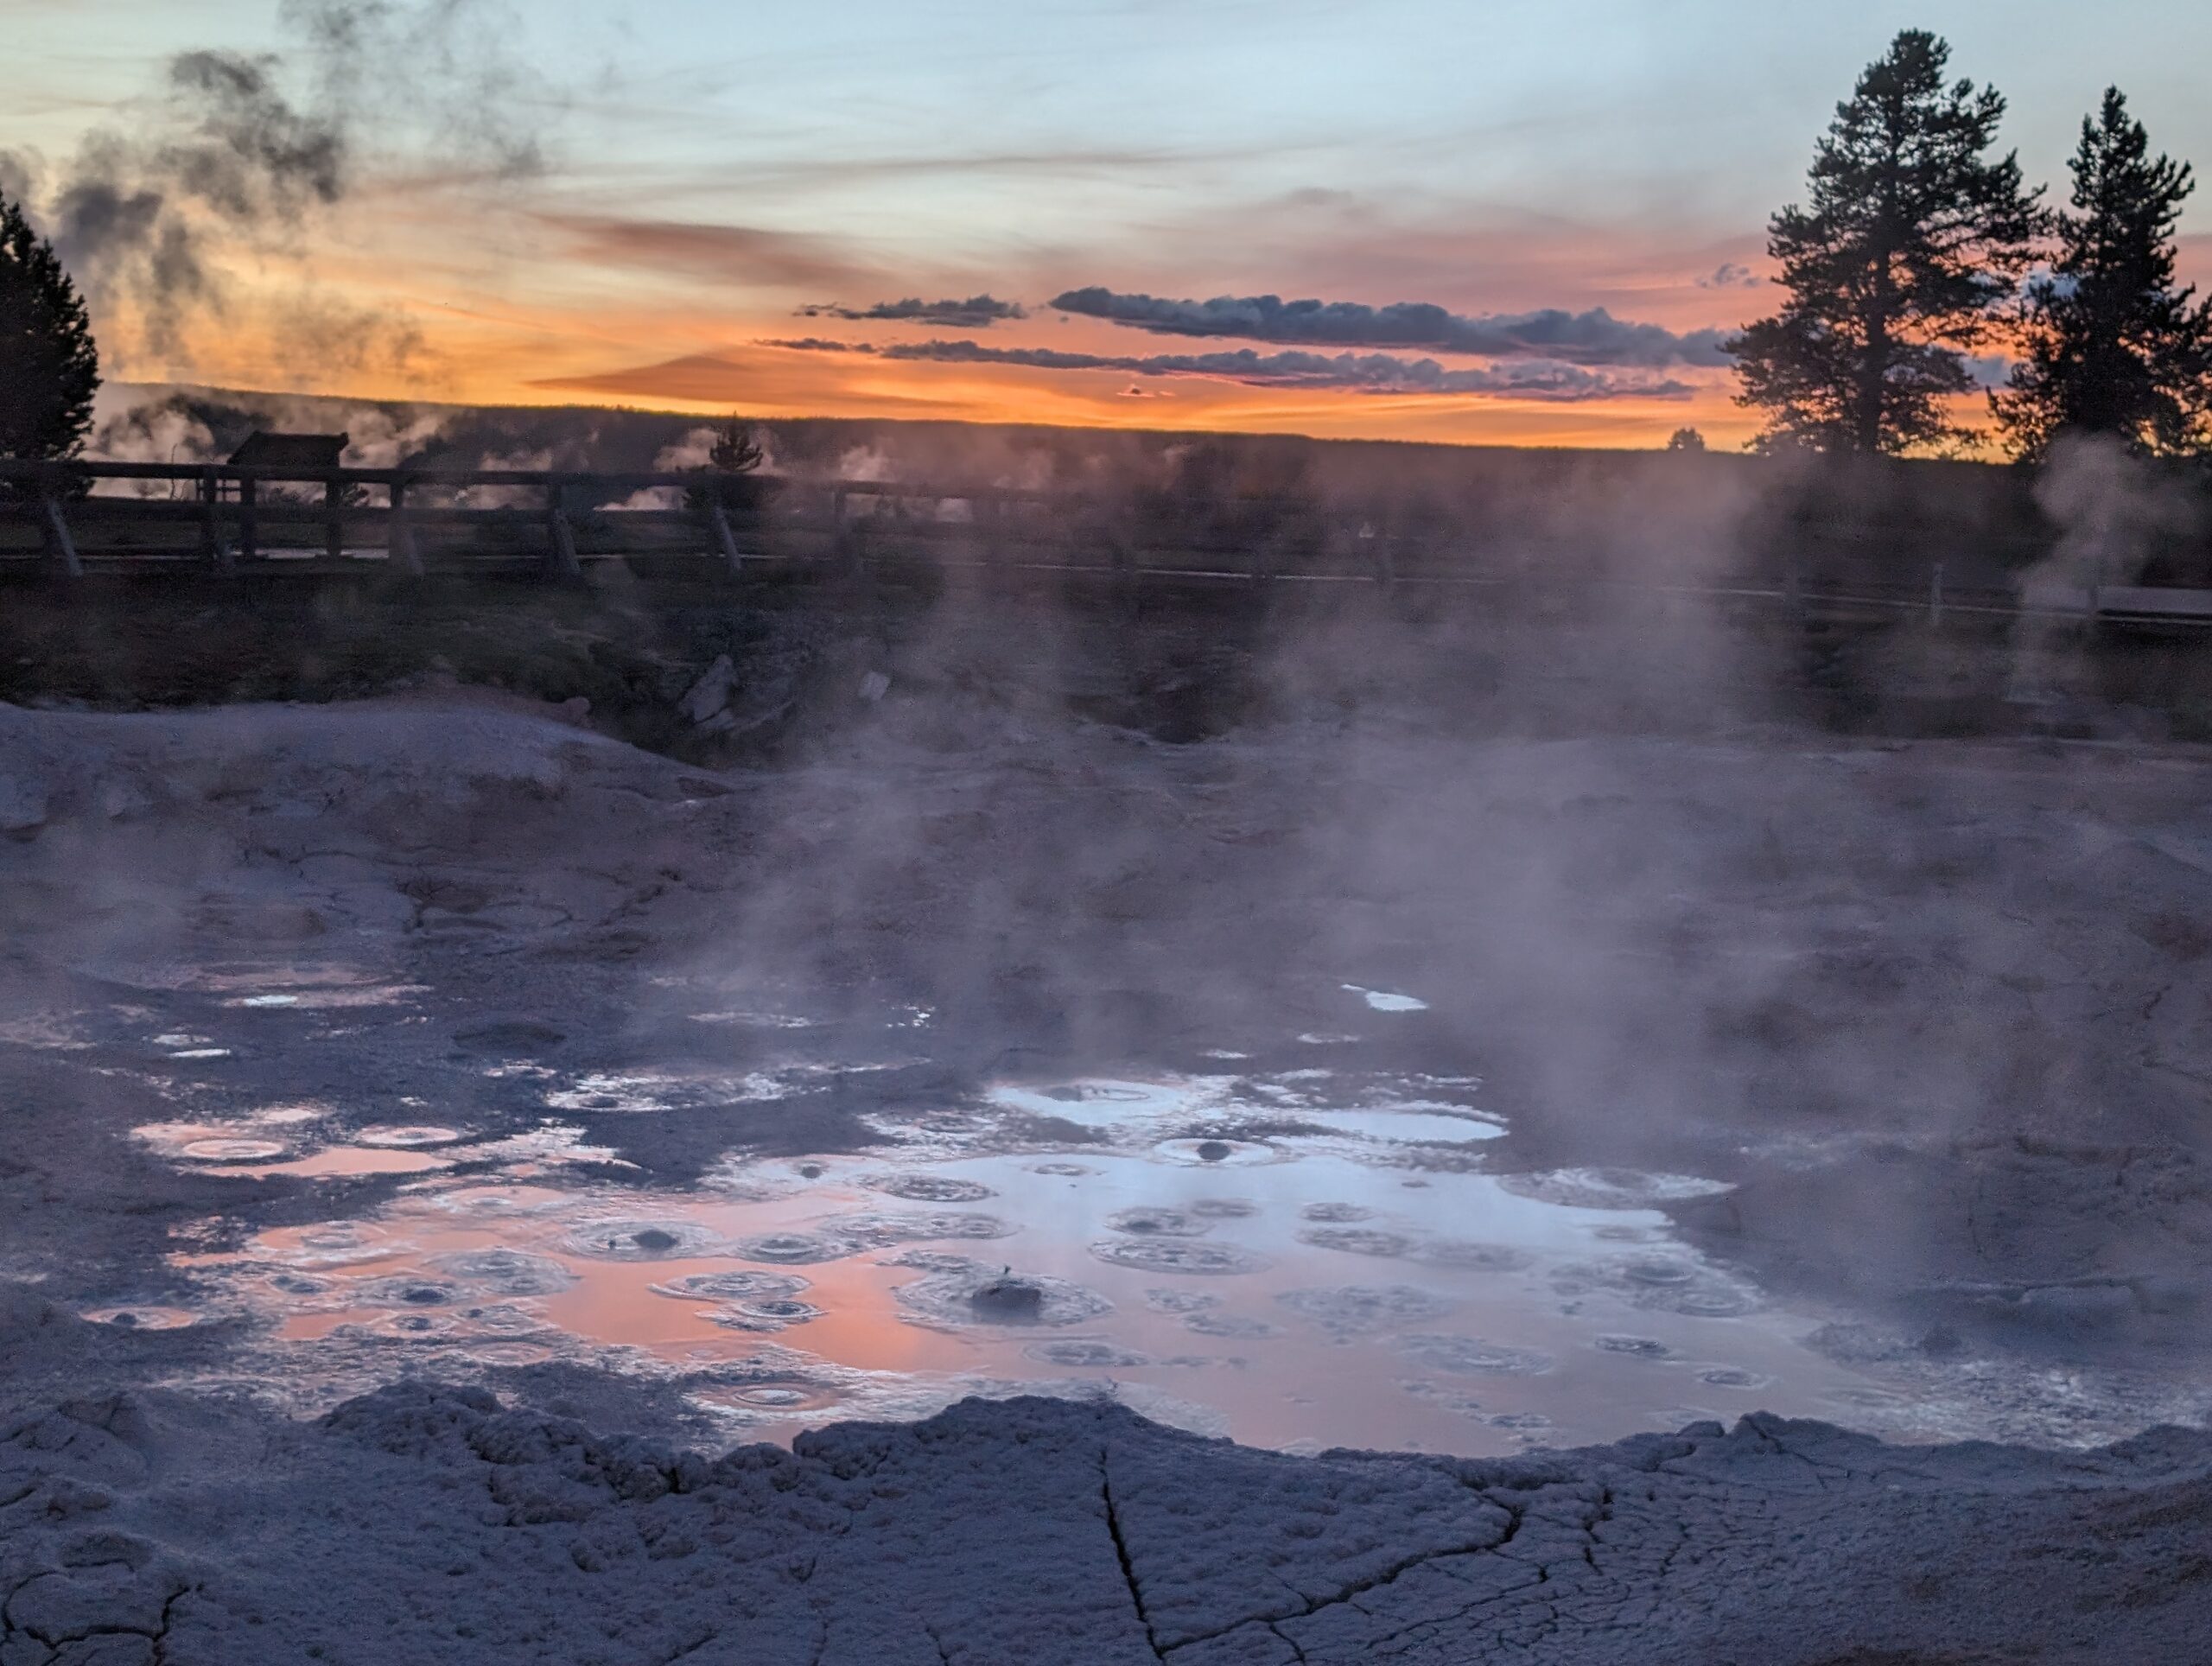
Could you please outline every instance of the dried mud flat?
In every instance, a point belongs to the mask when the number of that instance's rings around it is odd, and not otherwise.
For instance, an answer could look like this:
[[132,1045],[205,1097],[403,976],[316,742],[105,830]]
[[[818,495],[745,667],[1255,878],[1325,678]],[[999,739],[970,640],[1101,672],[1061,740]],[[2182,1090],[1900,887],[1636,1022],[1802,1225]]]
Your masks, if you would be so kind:
[[[867,724],[785,770],[689,769],[491,698],[118,716],[0,709],[0,1587],[6,1663],[276,1659],[1553,1660],[2179,1659],[2209,1625],[2205,1436],[2150,1426],[2207,1421],[2205,1095],[2212,1082],[2212,842],[2202,749],[1983,742],[1860,745],[1774,731],[1709,741],[1462,741],[1376,722],[1287,722],[1193,746],[895,696]],[[1391,1071],[1480,1086],[1504,1137],[1391,1148],[1408,1180],[1478,1170],[1559,1208],[1616,1208],[1637,1175],[1700,1177],[1549,1282],[1561,1298],[1728,1323],[1753,1288],[1830,1315],[1818,1345],[1883,1385],[1865,1421],[2069,1450],[1885,1446],[1821,1425],[1765,1420],[1555,1454],[1293,1458],[1173,1434],[1110,1407],[1018,1400],[737,1449],[671,1374],[530,1353],[500,1327],[563,1281],[537,1263],[491,1309],[477,1387],[388,1386],[312,1422],[277,1380],[251,1400],[273,1320],[222,1300],[210,1268],[258,1234],[342,1232],[429,1186],[594,1188],[599,1260],[688,1277],[690,1223],[640,1200],[846,1153],[950,1218],[903,1163],[1009,1143],[1078,1173],[1111,1117],[1178,1111],[1001,1093],[1001,1083]],[[1275,1127],[1178,1122],[1160,1157],[1261,1188],[1268,1153],[1330,1132],[1286,1104]],[[410,1275],[392,1282],[378,1380],[401,1376],[443,1297]],[[1185,1238],[1160,1204],[1115,1257],[1233,1256],[1234,1219]],[[1299,1242],[1376,1269],[1402,1229],[1339,1209]],[[1130,1352],[1078,1334],[1039,1358],[1108,1367]],[[736,1391],[804,1403],[813,1385],[765,1366]],[[1596,1345],[1647,1370],[1665,1345],[1624,1326]],[[1758,1396],[1761,1374],[1710,1361],[1709,1383]],[[772,1316],[809,1334],[815,1291]],[[1481,1277],[1518,1275],[1517,1250],[1490,1250]]]

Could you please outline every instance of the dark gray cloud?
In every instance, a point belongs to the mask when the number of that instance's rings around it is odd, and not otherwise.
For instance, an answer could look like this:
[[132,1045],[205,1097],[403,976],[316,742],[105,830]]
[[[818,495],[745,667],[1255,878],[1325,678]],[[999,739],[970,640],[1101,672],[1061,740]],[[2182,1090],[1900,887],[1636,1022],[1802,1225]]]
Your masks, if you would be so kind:
[[1710,273],[1698,277],[1695,282],[1698,288],[1709,289],[1746,289],[1758,287],[1764,281],[1747,266],[1735,262],[1724,263]]
[[1430,359],[1410,359],[1388,353],[1325,354],[1300,350],[1263,353],[1249,348],[1201,353],[1122,356],[1029,347],[994,347],[969,340],[936,340],[887,346],[805,338],[764,341],[762,345],[798,351],[867,354],[893,360],[1000,365],[1061,371],[1103,371],[1154,377],[1199,377],[1260,386],[1344,390],[1375,394],[1513,397],[1563,402],[1580,402],[1626,397],[1681,397],[1693,391],[1688,385],[1640,370],[1596,369],[1557,361],[1526,360],[1471,369],[1450,369]]
[[1578,314],[1552,308],[1513,315],[1462,315],[1430,303],[1401,302],[1378,308],[1354,302],[1281,299],[1274,295],[1184,301],[1091,287],[1067,291],[1049,302],[1054,309],[1160,334],[1321,347],[1417,349],[1503,359],[1532,359],[1586,366],[1658,368],[1676,365],[1720,366],[1731,362],[1719,346],[1728,333],[1715,328],[1678,334],[1660,326],[1618,320],[1602,308]]
[[932,302],[911,297],[859,308],[829,303],[798,308],[797,316],[830,317],[846,321],[913,322],[952,328],[984,328],[1001,321],[1023,320],[1029,315],[1022,305],[983,294],[963,300],[950,299]]
[[[517,16],[505,0],[284,0],[278,18],[292,45],[283,54],[249,54],[214,48],[182,52],[166,61],[160,86],[137,107],[128,130],[97,130],[54,179],[39,217],[97,309],[124,299],[135,304],[150,348],[174,359],[188,359],[188,324],[222,308],[222,286],[207,251],[213,235],[262,254],[287,252],[310,217],[336,207],[375,167],[403,158],[419,173],[514,179],[542,165],[537,130],[556,103],[544,81],[512,57]],[[336,302],[314,302],[310,309],[326,324],[339,325],[346,314]],[[349,327],[359,332],[386,328],[386,315],[360,312]],[[331,342],[342,356],[374,356],[366,343]]]

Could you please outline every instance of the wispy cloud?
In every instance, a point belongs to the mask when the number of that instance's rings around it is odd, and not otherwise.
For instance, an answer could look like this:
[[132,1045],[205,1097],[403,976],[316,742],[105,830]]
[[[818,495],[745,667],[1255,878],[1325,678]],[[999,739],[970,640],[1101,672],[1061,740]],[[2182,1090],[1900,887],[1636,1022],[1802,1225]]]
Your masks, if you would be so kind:
[[964,300],[949,299],[932,302],[911,297],[858,308],[828,303],[798,308],[797,315],[805,317],[830,317],[846,321],[913,322],[952,328],[984,328],[1001,321],[1023,320],[1029,315],[1019,302],[999,300],[986,293]]
[[763,341],[760,345],[800,352],[860,354],[890,360],[1003,366],[1055,371],[1103,371],[1154,377],[1200,377],[1259,386],[1344,390],[1374,394],[1503,397],[1566,402],[1625,398],[1680,398],[1694,391],[1689,385],[1640,370],[1595,369],[1554,360],[1526,359],[1484,367],[1449,369],[1433,359],[1410,359],[1386,353],[1326,354],[1301,351],[1262,353],[1250,348],[1202,353],[1120,356],[1030,347],[993,347],[970,340],[937,340],[884,346],[812,338]]
[[868,283],[880,278],[879,270],[833,239],[813,235],[744,226],[598,214],[543,214],[539,222],[570,237],[574,258],[605,265],[651,270],[678,269],[690,274],[736,284],[818,288]]
[[1431,303],[1400,302],[1379,308],[1348,302],[1289,301],[1270,295],[1197,301],[1116,292],[1100,286],[1064,292],[1049,304],[1061,311],[1163,334],[1230,338],[1313,347],[1410,348],[1503,359],[1534,359],[1573,366],[1656,368],[1676,365],[1717,366],[1729,362],[1719,346],[1726,333],[1715,328],[1679,334],[1658,325],[1618,320],[1602,307],[1578,314],[1551,308],[1517,314],[1465,315]]

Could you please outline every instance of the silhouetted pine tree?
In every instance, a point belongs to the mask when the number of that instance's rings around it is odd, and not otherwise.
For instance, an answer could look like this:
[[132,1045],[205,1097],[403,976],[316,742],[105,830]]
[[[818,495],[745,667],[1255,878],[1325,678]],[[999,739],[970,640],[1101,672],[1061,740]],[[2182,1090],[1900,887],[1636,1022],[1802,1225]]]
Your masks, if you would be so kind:
[[725,509],[741,511],[757,507],[766,499],[769,483],[755,477],[766,461],[766,451],[743,421],[734,415],[714,426],[706,472],[715,477],[713,486],[690,487],[686,493],[686,506],[693,513],[704,513],[711,503],[719,501]]
[[85,303],[48,241],[35,235],[19,206],[0,195],[0,456],[49,459],[75,455],[92,424],[93,398],[99,385],[98,356]]
[[1810,208],[1788,206],[1771,220],[1770,247],[1790,295],[1779,315],[1755,322],[1727,347],[1740,359],[1741,403],[1767,414],[1766,443],[1891,453],[1958,438],[1948,403],[1974,385],[1961,352],[1988,337],[2029,267],[2044,214],[2023,184],[2016,155],[1988,159],[2006,105],[1996,90],[1945,81],[1949,46],[1928,32],[1905,30],[1860,79],[1818,146],[1810,175]]
[[2056,216],[2060,251],[2050,273],[2032,281],[2022,316],[2024,351],[2005,390],[1992,394],[1993,407],[2018,455],[2036,459],[2064,431],[2116,436],[2139,453],[2177,452],[2202,444],[2208,424],[2208,376],[2212,376],[2212,306],[2192,303],[2193,289],[2176,288],[2174,231],[2183,203],[2195,188],[2190,169],[2162,155],[2152,159],[2145,127],[2129,117],[2125,97],[2116,88],[2107,90],[2100,115],[2085,119],[2073,163],[2072,210]]

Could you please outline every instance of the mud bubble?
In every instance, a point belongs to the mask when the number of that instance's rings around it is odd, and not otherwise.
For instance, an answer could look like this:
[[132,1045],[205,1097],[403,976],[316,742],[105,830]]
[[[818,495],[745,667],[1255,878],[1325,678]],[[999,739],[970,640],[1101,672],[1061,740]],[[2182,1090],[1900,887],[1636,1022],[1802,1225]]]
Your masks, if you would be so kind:
[[575,1285],[577,1277],[556,1260],[511,1249],[495,1248],[454,1252],[435,1257],[428,1264],[435,1271],[461,1283],[505,1297],[527,1297],[555,1294]]
[[678,1300],[744,1303],[794,1299],[810,1287],[808,1279],[794,1275],[735,1269],[694,1274],[648,1287],[653,1294]]
[[940,1210],[907,1212],[875,1211],[839,1218],[828,1224],[828,1235],[866,1248],[885,1248],[902,1243],[936,1241],[986,1241],[1008,1237],[1020,1230],[1013,1224],[993,1216]]
[[199,1139],[182,1145],[179,1155],[196,1162],[217,1165],[259,1163],[282,1158],[289,1154],[289,1148],[281,1141],[239,1137]]
[[1500,1176],[1501,1186],[1516,1195],[1562,1206],[1600,1210],[1645,1210],[1667,1204],[1723,1194],[1735,1189],[1732,1184],[1691,1176],[1612,1168],[1574,1168]]
[[455,1143],[464,1137],[461,1131],[447,1127],[429,1125],[369,1127],[361,1129],[353,1137],[353,1143],[371,1148],[404,1150],[440,1146]]
[[1281,1293],[1275,1298],[1281,1306],[1335,1334],[1350,1335],[1382,1330],[1402,1323],[1433,1319],[1450,1311],[1455,1304],[1446,1298],[1408,1286],[1294,1289]]
[[[1015,1275],[998,1266],[938,1252],[909,1251],[890,1264],[921,1269],[925,1276],[894,1289],[894,1297],[915,1322],[945,1329],[963,1329],[980,1324],[1061,1327],[1089,1322],[1113,1311],[1113,1304],[1101,1294],[1068,1280],[1044,1275]],[[1038,1293],[1033,1311],[1001,1312],[976,1302],[977,1294],[994,1286],[1017,1282]]]
[[708,1321],[726,1329],[762,1334],[775,1334],[823,1316],[824,1310],[797,1296],[766,1296],[725,1303],[707,1312]]
[[995,1195],[991,1187],[977,1181],[950,1176],[927,1174],[880,1174],[862,1177],[859,1183],[870,1190],[909,1201],[950,1204],[982,1202]]
[[1421,1246],[1418,1258],[1432,1264],[1467,1271],[1504,1274],[1525,1270],[1535,1264],[1535,1256],[1526,1251],[1508,1246],[1461,1240],[1432,1240]]
[[1096,1241],[1089,1245],[1090,1253],[1099,1261],[1147,1272],[1230,1276],[1264,1271],[1270,1263],[1259,1254],[1232,1245],[1188,1238],[1123,1238]]
[[1414,1248],[1414,1241],[1396,1233],[1357,1226],[1320,1226],[1300,1231],[1298,1240],[1312,1247],[1356,1255],[1382,1258],[1402,1258],[1411,1255]]
[[797,1265],[835,1262],[857,1254],[865,1246],[835,1234],[780,1231],[757,1235],[736,1240],[727,1246],[726,1252],[741,1260],[774,1264]]
[[1372,1219],[1375,1211],[1363,1206],[1349,1203],[1318,1202],[1306,1205],[1300,1211],[1303,1220],[1319,1224],[1355,1224]]
[[595,1258],[624,1261],[648,1261],[727,1253],[719,1237],[702,1224],[678,1217],[593,1220],[578,1223],[563,1239],[563,1247],[572,1253]]
[[1166,1205],[1142,1205],[1118,1211],[1106,1218],[1105,1224],[1113,1231],[1133,1236],[1175,1238],[1201,1237],[1211,1230],[1211,1223],[1194,1211]]
[[1070,1339],[1033,1344],[1023,1351],[1027,1357],[1042,1364],[1073,1369],[1135,1369],[1154,1364],[1148,1355],[1101,1340]]
[[1541,1351],[1490,1342],[1482,1339],[1452,1334],[1415,1334],[1401,1339],[1399,1347],[1410,1357],[1432,1368],[1464,1375],[1504,1376],[1532,1376],[1549,1370],[1554,1362]]

